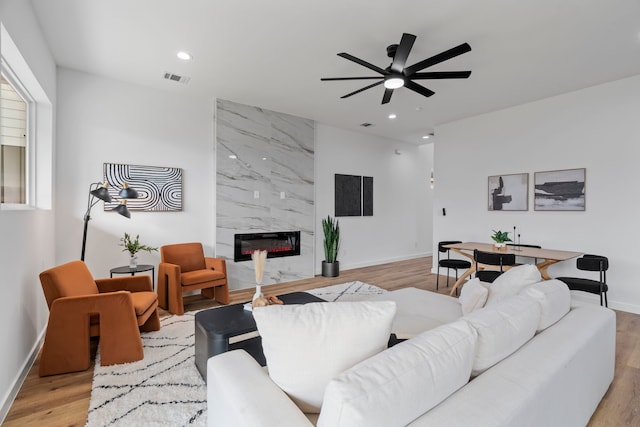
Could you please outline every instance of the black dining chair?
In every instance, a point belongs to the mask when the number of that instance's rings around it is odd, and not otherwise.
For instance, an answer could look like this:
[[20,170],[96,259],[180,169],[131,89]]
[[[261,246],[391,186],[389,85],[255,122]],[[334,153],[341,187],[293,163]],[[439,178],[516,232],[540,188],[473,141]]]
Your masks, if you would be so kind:
[[[454,268],[456,281],[458,280],[458,269],[468,269],[471,267],[471,263],[465,260],[453,258],[450,257],[450,249],[445,247],[447,245],[459,243],[463,243],[460,241],[442,241],[438,243],[438,263],[436,283],[436,291],[439,287],[439,276],[440,268],[447,268],[447,289],[449,286],[449,270]],[[446,259],[441,259],[441,253],[446,255]]]
[[597,255],[586,254],[576,260],[576,266],[578,270],[586,271],[599,272],[599,279],[595,280],[586,278],[576,277],[558,277],[557,279],[567,284],[570,290],[574,290],[592,293],[600,295],[600,305],[603,306],[603,295],[604,297],[604,306],[608,307],[607,295],[608,287],[606,279],[606,273],[609,267],[608,257]]
[[[481,281],[491,283],[504,272],[504,266],[512,266],[516,264],[515,258],[514,254],[491,252],[483,252],[476,249],[474,252],[474,258],[476,265],[475,277],[480,279]],[[498,267],[498,269],[482,270],[479,269],[479,265],[489,265]]]

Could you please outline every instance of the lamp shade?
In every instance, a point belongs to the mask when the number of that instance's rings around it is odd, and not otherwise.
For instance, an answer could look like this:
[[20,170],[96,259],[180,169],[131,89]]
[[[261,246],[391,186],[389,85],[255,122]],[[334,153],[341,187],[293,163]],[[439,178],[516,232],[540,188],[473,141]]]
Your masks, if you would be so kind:
[[127,199],[138,198],[138,192],[134,189],[129,187],[127,183],[125,182],[122,189],[120,190],[119,195],[120,198]]
[[92,191],[90,191],[90,194],[95,197],[106,202],[111,202],[112,198],[109,194],[108,189],[109,184],[105,180],[105,182]]
[[126,200],[121,200],[119,205],[112,209],[114,211],[125,217],[130,218],[131,216],[129,211],[126,205]]

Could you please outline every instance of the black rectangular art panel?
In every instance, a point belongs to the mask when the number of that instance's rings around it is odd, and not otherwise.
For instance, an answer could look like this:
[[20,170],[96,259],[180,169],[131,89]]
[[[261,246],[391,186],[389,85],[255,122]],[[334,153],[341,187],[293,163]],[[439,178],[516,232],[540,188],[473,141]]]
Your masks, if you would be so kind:
[[362,216],[373,216],[373,177],[368,177],[364,176],[362,184],[363,191],[362,196]]
[[350,175],[335,174],[335,217],[346,216],[373,216],[373,177],[366,177]]
[[335,217],[346,216],[361,216],[361,176],[335,174]]

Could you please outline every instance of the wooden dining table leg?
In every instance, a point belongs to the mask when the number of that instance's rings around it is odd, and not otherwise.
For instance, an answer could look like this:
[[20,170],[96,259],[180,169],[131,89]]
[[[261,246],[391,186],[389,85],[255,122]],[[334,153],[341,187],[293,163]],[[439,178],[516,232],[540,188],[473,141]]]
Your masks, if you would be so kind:
[[470,259],[471,265],[469,269],[463,273],[455,283],[452,288],[450,292],[450,296],[454,296],[457,290],[465,281],[476,269],[476,264],[475,260],[473,256],[458,249],[450,248],[455,252],[465,257]]
[[543,279],[548,280],[552,279],[549,275],[547,271],[548,268],[552,265],[558,262],[557,260],[548,260],[548,259],[536,264],[536,265]]

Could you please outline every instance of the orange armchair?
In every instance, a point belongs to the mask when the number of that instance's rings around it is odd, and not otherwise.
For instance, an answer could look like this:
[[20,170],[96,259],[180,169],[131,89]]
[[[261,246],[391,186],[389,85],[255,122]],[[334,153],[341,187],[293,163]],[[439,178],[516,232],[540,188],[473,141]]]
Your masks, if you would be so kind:
[[184,314],[183,292],[201,289],[201,296],[215,300],[223,304],[229,304],[229,294],[225,259],[205,257],[201,243],[184,243],[162,246],[160,250],[161,260],[158,271],[158,293],[159,305],[171,313],[180,315]]
[[153,291],[150,276],[132,276],[94,280],[84,262],[74,261],[43,271],[39,276],[50,312],[48,324],[40,360],[39,375],[44,376],[86,370],[90,365],[90,337],[100,336],[101,365],[107,365],[138,361],[144,357],[140,335],[140,331],[154,331],[160,329],[157,296]]

